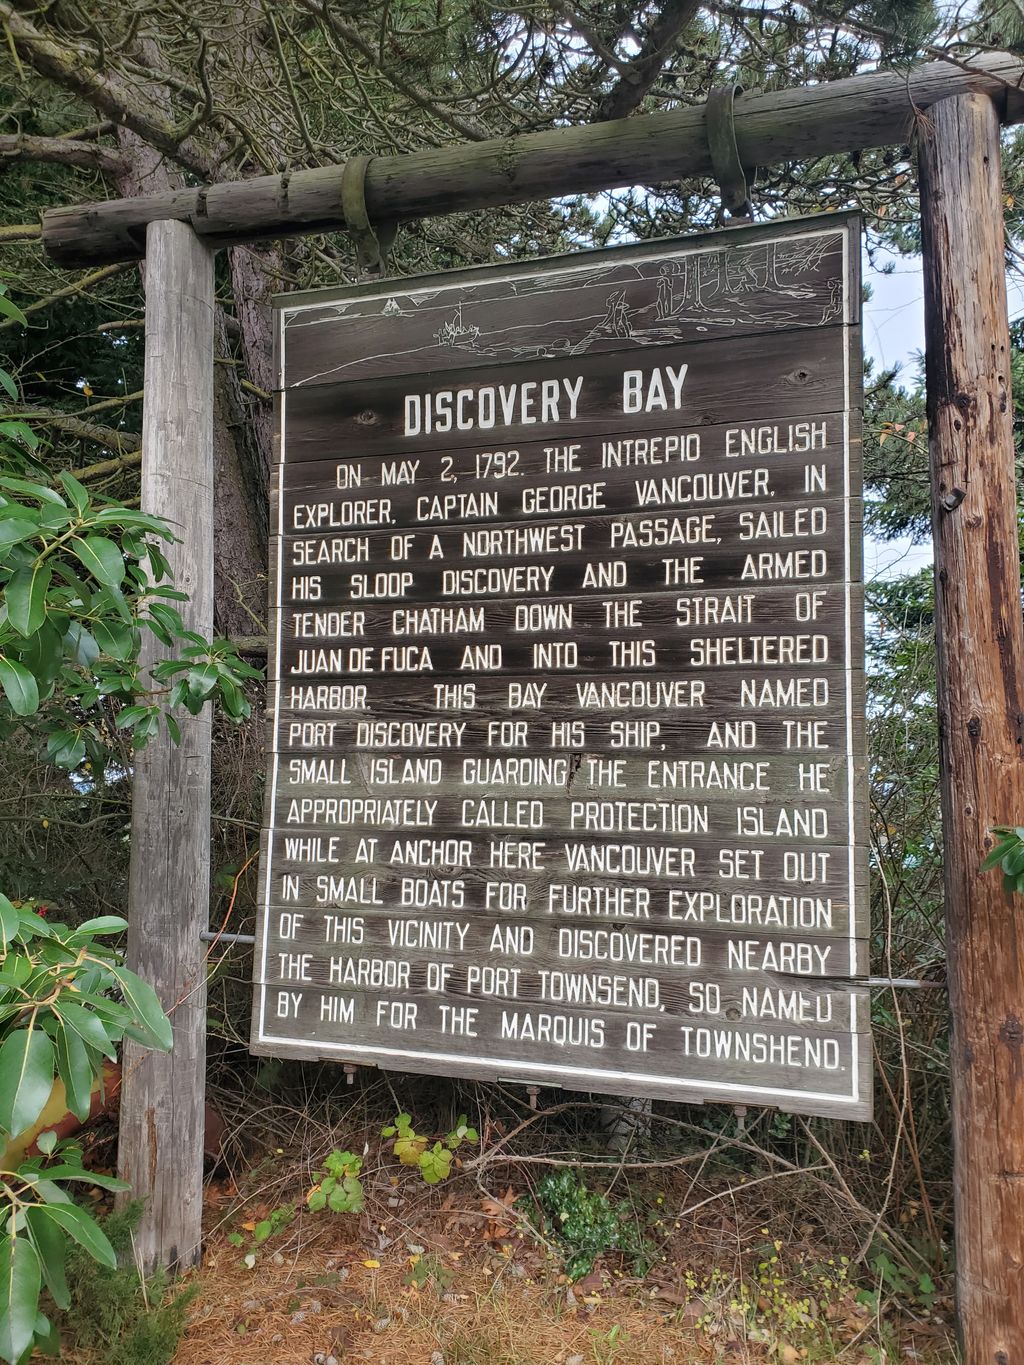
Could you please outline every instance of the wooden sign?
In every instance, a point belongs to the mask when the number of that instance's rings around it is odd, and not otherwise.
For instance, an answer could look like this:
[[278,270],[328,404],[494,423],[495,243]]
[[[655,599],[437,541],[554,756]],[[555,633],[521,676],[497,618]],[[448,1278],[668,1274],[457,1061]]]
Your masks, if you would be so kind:
[[871,1116],[867,935],[860,469],[859,220],[832,215],[535,262],[285,297],[278,316],[279,425],[271,563],[270,747],[252,1038],[253,1052],[690,1101],[723,1100],[855,1118]]

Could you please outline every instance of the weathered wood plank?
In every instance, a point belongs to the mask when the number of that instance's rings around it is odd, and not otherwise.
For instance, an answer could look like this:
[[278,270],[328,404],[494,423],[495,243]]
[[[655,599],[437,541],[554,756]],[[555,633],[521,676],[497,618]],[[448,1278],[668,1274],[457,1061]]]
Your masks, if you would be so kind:
[[[503,447],[535,438],[547,428],[561,444],[594,433],[611,436],[636,430],[637,412],[644,412],[645,429],[653,432],[682,427],[736,425],[804,418],[845,407],[847,327],[839,325],[774,333],[770,347],[758,336],[658,347],[648,363],[613,352],[571,358],[453,370],[440,379],[430,375],[303,386],[287,390],[283,397],[288,426],[286,462],[336,461],[346,453],[365,455],[436,449],[441,436],[449,448],[495,442]],[[661,370],[666,404],[647,406],[652,368]],[[623,376],[628,369],[644,372],[643,393],[638,400]],[[674,388],[667,367],[676,375]]]
[[807,224],[796,220],[745,239],[718,236],[649,243],[636,247],[512,265],[477,281],[458,273],[382,282],[373,292],[358,287],[324,291],[306,303],[281,296],[287,341],[283,388],[380,377],[616,351],[629,363],[655,363],[657,349],[666,345],[824,325],[850,321],[855,302],[848,305],[843,281],[850,270],[848,228],[854,217],[838,215]]
[[[283,604],[361,605],[368,602],[433,600],[450,603],[489,597],[535,600],[553,596],[677,593],[791,585],[796,592],[830,583],[860,580],[860,502],[833,498],[812,500],[796,506],[758,510],[728,507],[716,511],[644,513],[492,527],[478,526],[401,532],[398,536],[377,530],[271,540],[271,576],[275,585],[280,574]],[[849,521],[853,546],[844,546],[843,530]]]
[[[128,963],[154,989],[173,1020],[174,1046],[169,1054],[152,1053],[126,1041],[120,1108],[119,1174],[131,1184],[131,1198],[146,1201],[134,1244],[139,1263],[147,1273],[157,1266],[187,1266],[198,1262],[201,1247],[206,1025],[206,978],[201,932],[207,929],[209,910],[211,722],[208,708],[198,716],[180,716],[181,742],[175,746],[164,730],[134,759],[129,906]],[[141,507],[174,525],[181,538],[164,549],[177,587],[189,596],[178,605],[186,628],[209,637],[213,626],[213,340],[214,268],[211,254],[185,224],[164,221],[149,226],[146,286],[146,344]],[[143,670],[168,653],[146,634],[142,657]]]
[[[407,1000],[386,1001],[381,1040],[346,1044],[345,1034],[366,1036],[376,1029],[377,997],[346,992],[317,990],[299,1004],[299,1014],[291,1018],[275,1018],[257,992],[257,1015],[262,1003],[267,1027],[252,1051],[274,1055],[321,1056],[448,1076],[453,1069],[472,1078],[542,1082],[600,1093],[649,1095],[692,1102],[697,1099],[782,1105],[793,1112],[823,1113],[856,1118],[870,1115],[870,1042],[866,1036],[867,992],[852,992],[859,1024],[857,1032],[806,1035],[795,1029],[727,1022],[716,1027],[682,1024],[666,1027],[644,1015],[530,1008],[480,1002],[473,1017],[442,1015],[443,1003]],[[337,1000],[336,1011],[350,1005],[353,1013],[340,1030],[338,1018],[319,1019],[324,1000]],[[758,1060],[736,1059],[741,1048],[755,1052]],[[773,1044],[782,1054],[778,1063],[770,1061]]]
[[[582,720],[580,750],[615,748],[637,752],[672,744],[670,733],[706,744],[711,724],[756,719],[767,737],[779,735],[785,720],[839,722],[846,713],[847,687],[854,697],[863,687],[863,675],[830,665],[803,676],[784,677],[738,670],[696,671],[685,676],[652,673],[572,677],[553,672],[538,680],[478,675],[471,679],[440,679],[426,686],[414,676],[377,676],[355,682],[274,681],[268,684],[266,712],[280,733],[270,737],[271,747],[285,750],[333,747],[335,739],[353,749],[439,749],[488,746],[488,725],[514,716],[528,724],[528,735],[552,743],[551,725]],[[855,752],[862,752],[864,713],[859,708],[850,719],[855,728]],[[401,739],[401,731],[359,728],[374,722],[419,726]],[[635,728],[654,722],[661,730]]]
[[608,441],[600,435],[584,436],[567,444],[532,440],[512,449],[484,447],[442,448],[409,457],[402,451],[364,457],[352,449],[338,460],[289,464],[281,518],[278,513],[276,485],[272,491],[270,522],[290,535],[365,528],[369,498],[388,499],[387,526],[430,528],[464,522],[533,520],[677,508],[692,509],[739,501],[752,507],[806,502],[809,496],[834,496],[844,488],[844,415],[816,413],[798,423],[775,423],[694,428],[651,437],[636,431]]

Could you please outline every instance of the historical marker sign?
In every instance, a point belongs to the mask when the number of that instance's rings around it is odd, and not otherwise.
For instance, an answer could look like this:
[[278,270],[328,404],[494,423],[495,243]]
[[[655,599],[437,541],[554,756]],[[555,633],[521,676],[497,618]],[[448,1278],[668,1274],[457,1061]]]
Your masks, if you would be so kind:
[[794,1111],[868,1117],[871,1103],[868,993],[851,982],[867,972],[860,488],[859,220],[833,215],[538,262],[286,297],[278,311],[279,427],[271,569],[270,756],[252,1047],[257,1053],[332,1058],[422,1072],[558,1084],[599,1092],[779,1105]]

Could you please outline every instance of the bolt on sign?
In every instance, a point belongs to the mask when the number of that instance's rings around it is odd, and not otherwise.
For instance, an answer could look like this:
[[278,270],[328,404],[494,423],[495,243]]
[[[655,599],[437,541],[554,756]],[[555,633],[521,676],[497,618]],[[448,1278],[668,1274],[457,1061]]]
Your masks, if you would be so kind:
[[831,215],[546,260],[286,296],[277,309],[279,443],[272,501],[270,751],[255,978],[253,1052],[691,1101],[724,1100],[866,1119],[871,1105],[867,965],[860,449],[859,219]]

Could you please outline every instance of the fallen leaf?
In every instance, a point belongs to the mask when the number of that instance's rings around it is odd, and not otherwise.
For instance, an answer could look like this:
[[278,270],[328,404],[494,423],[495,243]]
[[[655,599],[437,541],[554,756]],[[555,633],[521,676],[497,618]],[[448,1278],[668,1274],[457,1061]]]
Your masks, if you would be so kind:
[[365,1268],[372,1269],[380,1268],[381,1262],[376,1259],[367,1259],[362,1261],[362,1264]]

